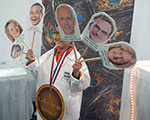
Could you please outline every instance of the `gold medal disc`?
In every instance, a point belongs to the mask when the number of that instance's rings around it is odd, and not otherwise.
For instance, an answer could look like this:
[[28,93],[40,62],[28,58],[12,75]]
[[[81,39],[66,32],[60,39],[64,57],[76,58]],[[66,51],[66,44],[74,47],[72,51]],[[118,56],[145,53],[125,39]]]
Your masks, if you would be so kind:
[[45,84],[41,86],[38,90],[36,94],[36,107],[39,114],[43,120],[61,120],[64,114],[64,102],[63,98],[61,94],[57,88],[53,86],[49,87],[49,84]]

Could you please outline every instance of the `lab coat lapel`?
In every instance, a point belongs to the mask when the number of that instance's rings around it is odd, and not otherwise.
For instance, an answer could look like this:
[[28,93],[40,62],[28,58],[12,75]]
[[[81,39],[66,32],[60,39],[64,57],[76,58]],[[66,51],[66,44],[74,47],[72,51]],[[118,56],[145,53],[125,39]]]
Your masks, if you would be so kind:
[[63,65],[62,66],[66,65],[68,63],[65,61],[74,61],[75,59],[73,52],[73,49],[67,56],[64,61]]

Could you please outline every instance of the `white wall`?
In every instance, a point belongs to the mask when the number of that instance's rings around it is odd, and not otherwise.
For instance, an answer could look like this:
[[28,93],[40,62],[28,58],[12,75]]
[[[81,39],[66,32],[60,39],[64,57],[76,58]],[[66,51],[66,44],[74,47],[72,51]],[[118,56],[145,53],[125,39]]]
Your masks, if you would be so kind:
[[137,54],[137,59],[140,60],[150,60],[150,5],[149,7],[150,3],[150,0],[135,0],[135,4],[134,11],[133,20],[131,36],[131,43],[135,49],[135,50]]

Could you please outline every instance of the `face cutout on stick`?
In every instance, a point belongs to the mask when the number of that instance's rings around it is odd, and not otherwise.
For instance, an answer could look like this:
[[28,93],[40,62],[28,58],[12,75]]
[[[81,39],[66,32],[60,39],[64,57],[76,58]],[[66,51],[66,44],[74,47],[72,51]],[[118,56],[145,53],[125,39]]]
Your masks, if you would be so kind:
[[33,26],[35,26],[39,24],[43,16],[43,6],[40,4],[38,3],[36,3],[32,5],[30,9],[30,20]]
[[60,32],[60,33],[62,40],[69,41],[80,41],[80,39],[81,41],[79,28],[76,15],[75,11],[70,5],[66,4],[60,4],[56,9],[56,19]]
[[22,55],[22,49],[20,45],[18,44],[14,44],[12,47],[11,52],[11,56],[14,60],[15,59]]
[[95,51],[98,51],[103,48],[104,44],[111,38],[115,35],[116,31],[116,25],[114,19],[107,14],[103,12],[99,12],[99,13],[94,14],[91,18],[89,22],[85,28],[81,36],[81,38],[85,44],[86,44],[92,49]]
[[7,36],[13,44],[14,41],[15,43],[15,41],[20,35],[23,31],[23,29],[19,23],[15,20],[13,19],[11,19],[6,23],[5,28],[5,32]]
[[133,66],[136,62],[136,54],[134,50],[131,46],[131,45],[125,42],[116,42],[118,43],[114,43],[106,45],[105,45],[103,50],[99,52],[100,56],[102,57],[102,61],[104,66],[110,69],[122,69],[127,68]]

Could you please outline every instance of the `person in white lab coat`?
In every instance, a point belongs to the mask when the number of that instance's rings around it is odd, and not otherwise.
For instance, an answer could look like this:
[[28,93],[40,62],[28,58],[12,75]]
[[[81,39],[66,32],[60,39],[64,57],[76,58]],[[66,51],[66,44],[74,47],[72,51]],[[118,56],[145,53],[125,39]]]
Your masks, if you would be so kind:
[[[71,41],[62,41],[57,31],[55,35],[54,33],[54,40],[56,44],[54,48],[50,50],[40,57],[40,58],[38,63],[35,59],[33,55],[33,51],[31,49],[27,51],[26,57],[29,61],[30,66],[28,64],[30,70],[34,71],[34,75],[37,76],[37,90],[41,85],[50,83],[50,74],[53,69],[53,72],[60,59],[63,53],[64,53],[66,57],[65,57],[62,65],[59,72],[53,85],[59,90],[63,97],[64,101],[65,109],[64,113],[63,120],[77,120],[79,119],[80,111],[82,96],[82,91],[89,87],[90,83],[90,77],[88,69],[85,63],[83,62],[81,63],[79,59],[75,60],[75,56],[71,45]],[[78,53],[76,50],[78,58],[80,56],[79,51]],[[41,119],[39,115],[38,114],[37,119],[39,120]],[[52,69],[52,65],[53,63],[53,67]]]

